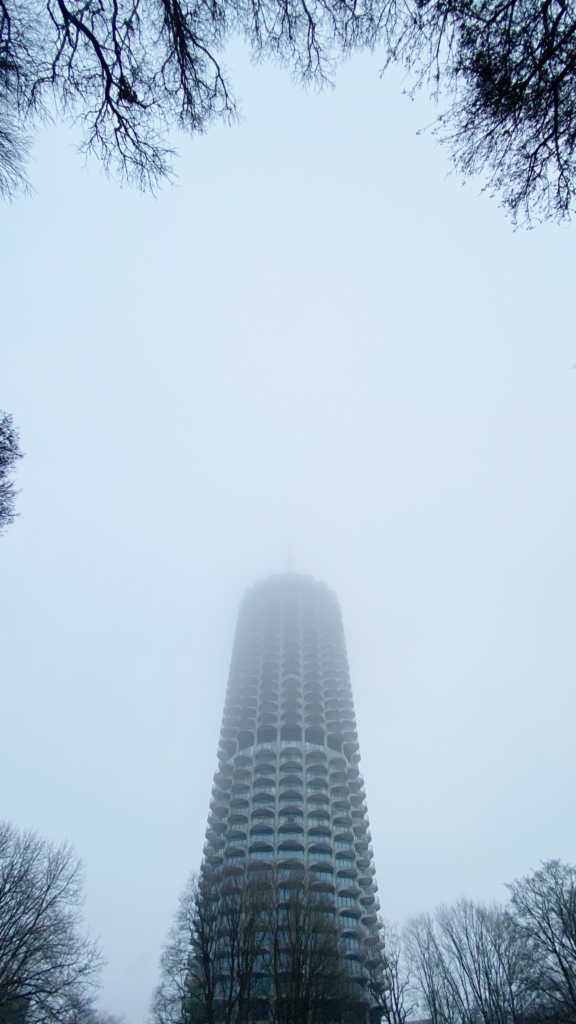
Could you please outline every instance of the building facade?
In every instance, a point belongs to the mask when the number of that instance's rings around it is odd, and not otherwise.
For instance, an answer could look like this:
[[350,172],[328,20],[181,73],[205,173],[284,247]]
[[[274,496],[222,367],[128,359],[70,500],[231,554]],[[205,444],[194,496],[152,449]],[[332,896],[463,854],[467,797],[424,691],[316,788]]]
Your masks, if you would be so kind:
[[248,591],[240,608],[228,682],[206,838],[203,872],[219,885],[256,879],[262,869],[274,870],[281,879],[306,874],[308,888],[333,909],[344,967],[352,982],[367,993],[367,976],[379,957],[378,898],[363,780],[359,768],[359,747],[341,615],[336,597],[325,585],[305,576],[285,574],[260,582]]

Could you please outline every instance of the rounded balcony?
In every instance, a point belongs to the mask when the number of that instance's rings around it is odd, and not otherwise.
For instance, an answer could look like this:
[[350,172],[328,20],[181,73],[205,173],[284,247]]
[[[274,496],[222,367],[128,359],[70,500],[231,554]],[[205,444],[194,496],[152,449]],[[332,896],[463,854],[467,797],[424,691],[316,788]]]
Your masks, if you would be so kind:
[[277,862],[279,870],[286,869],[291,869],[294,864],[304,862],[304,854],[297,851],[278,851],[277,856]]
[[303,795],[302,791],[294,788],[279,792],[279,802],[281,805],[292,804],[301,805],[303,802]]
[[364,893],[376,893],[376,887],[373,882],[371,875],[368,875],[359,873],[357,880],[359,886],[360,886]]
[[319,892],[333,895],[334,891],[334,879],[331,873],[325,870],[318,870],[314,871],[311,867],[308,874],[308,880],[314,892]]
[[[254,792],[258,791],[273,792],[275,791],[275,775],[259,775],[254,778],[252,787]],[[246,790],[250,787],[246,786]]]
[[303,758],[303,755],[300,747],[294,747],[287,744],[281,749],[280,756],[282,762],[288,760],[292,759],[301,763]]
[[367,927],[371,927],[378,922],[377,913],[372,907],[370,910],[366,911],[362,914],[362,923]]
[[302,826],[293,824],[288,824],[284,825],[280,825],[278,831],[278,840],[279,842],[290,839],[293,839],[301,842],[304,836],[304,830]]
[[241,813],[237,812],[230,815],[229,822],[229,827],[239,827],[243,829],[247,826],[248,822],[248,817],[247,813]]
[[346,887],[339,887],[336,899],[336,906],[340,909],[348,909],[352,908],[357,909],[360,914],[357,903],[357,897],[356,890]]
[[294,820],[302,820],[304,816],[302,806],[288,805],[284,807],[280,807],[278,812],[279,820],[284,823]]
[[324,780],[317,778],[313,779],[307,779],[306,787],[308,798],[311,799],[317,796],[328,796],[328,788]]
[[238,733],[237,741],[238,743],[238,749],[241,750],[254,745],[255,739],[255,735],[254,731],[250,730],[243,730]]
[[[254,755],[254,760],[255,768],[259,768],[264,764],[270,764],[275,766],[276,762],[276,755],[275,738],[269,742],[259,739],[257,748]],[[275,730],[270,730],[271,732],[275,734]]]
[[359,808],[366,812],[365,795],[363,791],[356,793],[351,793],[349,798],[352,806],[355,810]]
[[[279,786],[285,788],[296,787],[301,790],[303,783],[303,778],[301,774],[282,774],[279,781]],[[286,768],[282,767],[281,771],[284,772]]]
[[358,919],[352,908],[348,908],[339,912],[338,919],[339,917],[339,923],[341,928],[353,931],[357,927]]
[[235,796],[249,793],[250,787],[247,782],[234,782],[231,787],[231,795]]
[[311,829],[320,828],[324,830],[330,830],[330,816],[328,812],[316,806],[312,813],[309,808],[306,819],[307,827]]
[[248,852],[248,856],[250,860],[268,861],[270,864],[274,859],[274,848],[271,844],[267,844],[260,842],[251,845]]
[[345,799],[348,803],[349,797],[348,790],[347,786],[340,783],[336,785],[332,785],[330,789],[331,795],[333,799]]
[[250,832],[251,841],[259,838],[273,842],[275,833],[274,830],[270,825],[258,824],[251,827]]
[[311,810],[314,808],[325,807],[329,805],[330,801],[328,795],[321,792],[316,791],[308,794],[308,804]]
[[210,830],[215,832],[221,834],[225,832],[227,828],[227,821],[221,817],[214,814],[211,810],[208,816],[208,823]]
[[328,775],[327,758],[323,748],[319,748],[315,745],[310,746],[308,743],[306,758],[306,772],[309,777],[321,777],[327,779]]
[[347,800],[338,799],[340,800],[334,800],[332,804],[333,812],[335,815],[342,816],[347,815],[345,816],[351,815],[351,809],[349,804]]
[[231,810],[248,810],[250,805],[248,800],[244,798],[240,797],[233,797],[230,801],[230,806]]
[[336,858],[337,866],[348,867],[354,867],[356,862],[354,855],[354,851],[353,850],[349,852],[343,851],[336,851]]
[[324,844],[321,846],[317,843],[315,843],[308,847],[308,860],[311,865],[318,863],[327,863],[332,864],[332,853],[330,847]]
[[376,906],[377,902],[376,896],[372,893],[368,893],[360,896],[360,902],[364,908],[369,909]]
[[331,836],[331,830],[328,824],[322,826],[316,825],[308,828],[308,835],[309,841],[317,841],[330,840]]
[[352,819],[347,815],[341,813],[335,812],[334,823],[334,827],[337,829],[352,829]]
[[336,864],[336,871],[337,877],[341,884],[345,880],[347,881],[356,879],[358,872],[355,866],[349,867],[341,867],[340,864]]
[[258,807],[254,807],[251,816],[253,822],[257,821],[266,820],[274,821],[275,815],[275,810],[269,807],[262,806]]
[[217,868],[221,866],[224,862],[224,857],[220,852],[210,851],[205,855],[205,859],[208,865],[212,868]]
[[351,768],[348,774],[348,783],[351,791],[362,791],[364,788],[364,780],[360,773]]
[[260,884],[267,880],[269,880],[273,866],[273,862],[266,859],[254,858],[251,857],[248,862],[247,867],[250,877],[251,882],[257,881]]
[[263,791],[259,791],[254,793],[253,798],[253,805],[258,806],[263,804],[270,805],[275,805],[275,796],[274,791],[268,792]]
[[246,852],[244,849],[234,848],[227,848],[224,858],[224,863],[227,865],[243,864],[246,857]]

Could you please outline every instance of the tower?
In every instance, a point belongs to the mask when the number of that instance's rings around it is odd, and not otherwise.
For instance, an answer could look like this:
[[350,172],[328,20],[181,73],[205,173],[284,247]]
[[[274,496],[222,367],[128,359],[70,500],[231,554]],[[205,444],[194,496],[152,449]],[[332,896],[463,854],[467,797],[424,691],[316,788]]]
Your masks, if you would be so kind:
[[265,867],[285,878],[305,873],[309,890],[332,909],[344,970],[369,1005],[367,977],[379,958],[378,900],[363,780],[359,770],[359,748],[341,615],[336,597],[326,586],[308,577],[287,573],[254,585],[246,595],[240,608],[228,682],[204,853],[204,872],[219,886],[252,882]]

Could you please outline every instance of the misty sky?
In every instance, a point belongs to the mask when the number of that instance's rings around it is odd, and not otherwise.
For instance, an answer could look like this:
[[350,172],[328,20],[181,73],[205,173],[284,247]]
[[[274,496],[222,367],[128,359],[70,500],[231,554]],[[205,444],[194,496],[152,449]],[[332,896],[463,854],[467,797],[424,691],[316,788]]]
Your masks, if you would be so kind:
[[347,62],[332,92],[304,92],[276,67],[252,67],[239,53],[229,55],[244,113],[242,123],[180,144],[179,181],[156,199],[120,187],[74,153],[74,134],[53,127],[39,137],[32,172],[36,195],[3,207],[0,406],[13,413],[22,435],[20,518],[0,541],[2,652],[1,816],[74,844],[86,867],[86,917],[108,960],[101,996],[102,1007],[143,1024],[156,978],[159,951],[187,874],[199,865],[236,612],[243,590],[261,576],[291,568],[321,578],[339,594],[344,617],[383,911],[397,921],[464,894],[486,900],[505,898],[504,883],[552,856],[576,862],[574,721],[576,548],[574,228],[549,226],[517,233],[477,182],[462,186],[431,136],[415,134],[434,117],[426,98],[410,103],[399,74],[378,80],[378,56]]

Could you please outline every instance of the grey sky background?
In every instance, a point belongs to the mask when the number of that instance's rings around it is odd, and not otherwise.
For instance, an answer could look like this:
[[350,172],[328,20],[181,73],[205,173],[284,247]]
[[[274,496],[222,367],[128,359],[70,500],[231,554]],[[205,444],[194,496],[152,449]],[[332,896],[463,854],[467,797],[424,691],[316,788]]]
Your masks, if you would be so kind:
[[432,105],[405,99],[399,74],[378,81],[378,56],[348,62],[331,92],[306,94],[278,68],[254,67],[238,51],[229,55],[244,110],[241,125],[180,144],[179,183],[155,199],[121,188],[75,155],[73,134],[54,127],[39,137],[32,172],[36,196],[3,207],[1,405],[16,417],[26,455],[19,474],[21,517],[0,542],[3,722],[0,762],[1,814],[16,824],[74,844],[87,868],[86,918],[108,957],[101,1004],[135,1024],[145,1021],[161,946],[186,876],[200,860],[238,600],[254,579],[291,567],[324,580],[338,592],[344,615],[383,911],[397,921],[464,894],[487,901],[505,897],[503,884],[550,856],[576,861],[574,722],[576,519],[574,452],[576,397],[573,227],[514,232],[495,202],[451,175],[447,155],[417,129],[433,120]]

